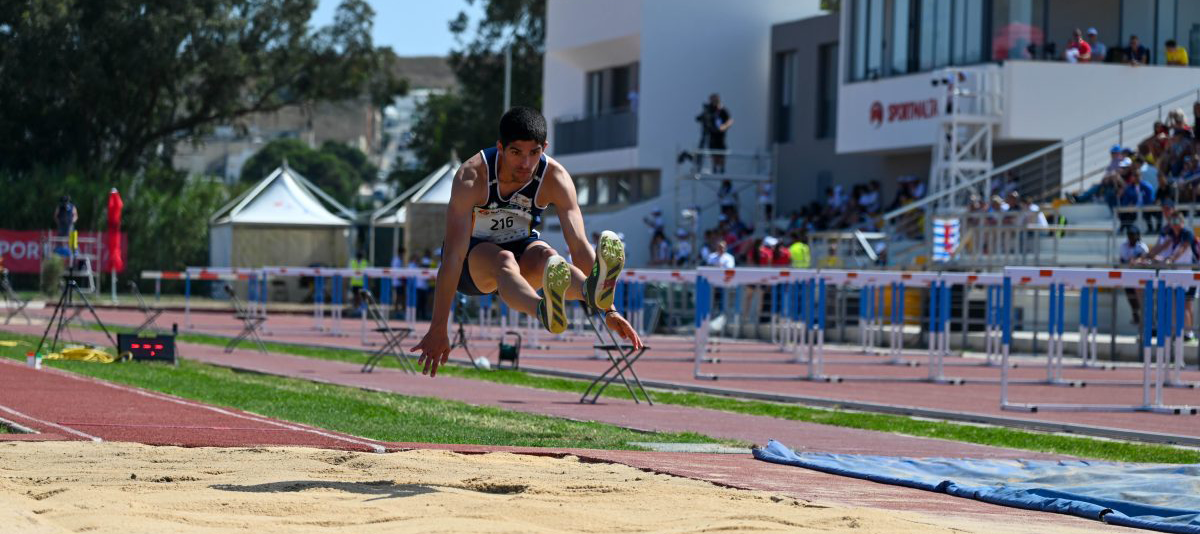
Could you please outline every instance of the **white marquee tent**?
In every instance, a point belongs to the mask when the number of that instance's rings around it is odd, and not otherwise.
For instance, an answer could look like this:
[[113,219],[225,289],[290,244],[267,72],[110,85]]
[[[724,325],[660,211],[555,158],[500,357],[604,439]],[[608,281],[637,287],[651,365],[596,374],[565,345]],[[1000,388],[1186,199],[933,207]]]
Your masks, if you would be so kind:
[[273,265],[292,266],[320,265],[342,267],[348,265],[350,240],[354,213],[323,192],[285,163],[253,187],[217,211],[210,219],[210,265],[217,267],[257,267]]

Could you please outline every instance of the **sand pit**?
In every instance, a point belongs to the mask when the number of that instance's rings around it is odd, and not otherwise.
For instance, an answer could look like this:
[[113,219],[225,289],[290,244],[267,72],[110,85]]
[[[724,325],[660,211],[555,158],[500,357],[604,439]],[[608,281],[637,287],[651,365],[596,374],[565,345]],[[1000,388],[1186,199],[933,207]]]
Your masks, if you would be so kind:
[[648,473],[624,466],[501,453],[469,455],[430,450],[376,454],[297,448],[179,448],[120,443],[46,442],[0,442],[0,525],[22,532],[206,532],[246,529],[259,533],[310,531],[497,532],[653,532],[739,531],[895,533],[906,532],[1028,532],[1026,526],[805,502],[764,493],[723,488],[705,482]]

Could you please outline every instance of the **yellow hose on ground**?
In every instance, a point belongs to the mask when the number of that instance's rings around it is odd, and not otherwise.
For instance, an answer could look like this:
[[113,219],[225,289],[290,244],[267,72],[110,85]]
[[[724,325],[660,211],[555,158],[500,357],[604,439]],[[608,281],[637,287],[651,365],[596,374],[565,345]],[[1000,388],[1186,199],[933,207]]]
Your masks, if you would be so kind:
[[116,357],[102,351],[95,349],[83,347],[75,347],[65,349],[58,353],[50,353],[43,359],[50,360],[66,360],[105,363],[111,363],[116,361]]

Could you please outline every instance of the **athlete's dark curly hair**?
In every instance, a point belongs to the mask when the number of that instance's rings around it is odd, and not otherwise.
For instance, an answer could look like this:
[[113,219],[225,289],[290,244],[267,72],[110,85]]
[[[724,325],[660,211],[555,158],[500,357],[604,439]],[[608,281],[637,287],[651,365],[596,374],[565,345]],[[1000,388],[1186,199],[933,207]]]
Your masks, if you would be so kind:
[[502,117],[499,124],[499,138],[501,145],[506,146],[515,141],[533,141],[540,144],[546,142],[547,132],[547,127],[545,119],[538,111],[528,107],[517,106],[508,110]]

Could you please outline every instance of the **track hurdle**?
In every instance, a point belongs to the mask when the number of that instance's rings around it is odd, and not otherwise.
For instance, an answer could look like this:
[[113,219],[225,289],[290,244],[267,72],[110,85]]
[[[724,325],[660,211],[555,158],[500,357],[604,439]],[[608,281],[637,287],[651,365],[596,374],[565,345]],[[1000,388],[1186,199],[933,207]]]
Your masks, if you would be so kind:
[[1200,388],[1200,384],[1183,380],[1182,373],[1185,368],[1185,345],[1187,294],[1200,288],[1200,272],[1185,270],[1159,270],[1158,275],[1159,280],[1164,283],[1171,299],[1169,310],[1165,315],[1171,320],[1170,338],[1165,345],[1164,367],[1159,372],[1163,373],[1163,387],[1195,389]]
[[[1197,414],[1197,408],[1189,406],[1172,406],[1164,404],[1162,395],[1167,361],[1166,345],[1170,332],[1173,298],[1166,281],[1159,279],[1158,274],[1150,270],[1048,269],[1021,267],[1006,267],[1004,273],[1001,318],[1003,325],[1000,403],[1002,410],[1033,412],[1045,411],[1092,412],[1146,412],[1168,414]],[[1048,344],[1047,364],[1048,382],[1061,382],[1061,342],[1064,291],[1068,287],[1089,287],[1089,293],[1100,287],[1113,288],[1144,287],[1142,335],[1141,342],[1143,357],[1142,403],[1129,405],[1111,404],[1021,403],[1010,402],[1009,393],[1009,360],[1012,342],[1012,305],[1014,285],[1041,285],[1055,288],[1051,294],[1051,319],[1048,329],[1052,334],[1052,342]]]
[[[1079,290],[1082,298],[1085,288],[1088,296],[1085,316],[1081,308],[1080,330],[1085,334],[1078,344],[1087,345],[1089,354],[1094,348],[1094,338],[1090,338],[1092,326],[1083,326],[1093,324],[1097,309],[1089,305],[1099,289],[1135,288],[1156,278],[1155,271],[1140,269],[1076,269],[1021,267],[1005,267],[1004,275],[1012,280],[1013,285],[1020,288],[1043,287],[1049,288],[1046,356],[1046,379],[1041,381],[1009,381],[1014,383],[1059,385],[1073,387],[1105,383],[1097,380],[1082,381],[1065,379],[1063,375],[1064,364],[1065,294],[1067,290]],[[1141,383],[1127,381],[1126,385],[1137,385]],[[1109,385],[1120,385],[1119,382],[1109,381]]]
[[[901,365],[911,365],[901,358],[903,343],[903,328],[906,317],[904,309],[904,294],[910,288],[927,288],[929,298],[927,323],[928,341],[926,353],[928,374],[922,377],[878,376],[862,375],[832,377],[839,381],[905,382],[921,382],[956,385],[963,383],[963,379],[945,377],[943,360],[948,351],[950,316],[950,281],[937,272],[894,272],[880,271],[867,273],[852,271],[820,270],[816,276],[829,283],[844,286],[886,282],[892,284],[892,297],[891,333],[888,360],[880,362],[843,361],[839,363]],[[823,360],[818,365],[824,365],[824,351],[820,350],[815,354]]]
[[[251,276],[260,272],[256,269],[221,267],[187,267],[183,272],[183,279],[185,284],[184,323],[189,328],[195,327],[191,320],[191,284],[193,280],[200,281],[251,281]],[[252,314],[256,311],[252,306],[247,312]]]
[[[828,377],[823,374],[820,351],[823,350],[826,300],[826,282],[817,278],[815,270],[804,270],[757,268],[725,269],[702,267],[696,270],[696,308],[695,318],[696,334],[693,358],[693,376],[697,379],[714,380],[723,379],[836,381],[835,377]],[[714,316],[713,297],[716,290],[724,291],[739,285],[774,285],[786,281],[785,287],[793,288],[788,292],[799,297],[789,310],[792,321],[781,335],[785,339],[797,341],[791,348],[794,358],[766,360],[736,360],[741,363],[774,363],[779,364],[808,363],[807,373],[800,375],[733,373],[705,373],[701,364],[720,361],[708,358],[708,347]]]

